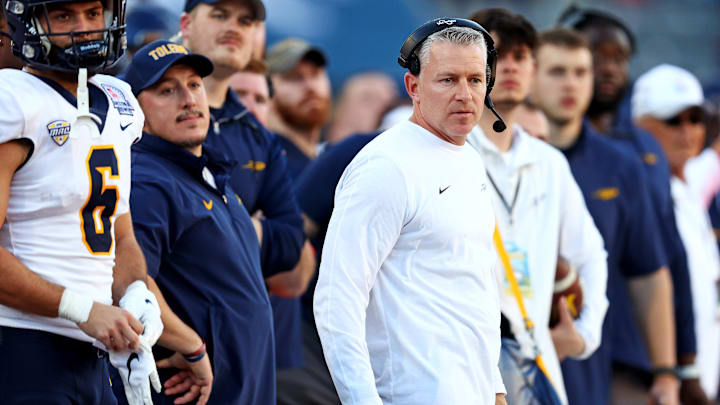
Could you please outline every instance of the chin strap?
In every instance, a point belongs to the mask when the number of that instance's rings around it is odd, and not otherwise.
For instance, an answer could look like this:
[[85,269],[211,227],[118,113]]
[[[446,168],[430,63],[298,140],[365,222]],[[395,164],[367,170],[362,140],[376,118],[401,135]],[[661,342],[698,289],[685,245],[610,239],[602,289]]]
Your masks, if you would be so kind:
[[89,93],[87,83],[87,68],[80,68],[78,73],[77,104],[78,114],[71,131],[71,138],[75,138],[80,131],[84,132],[88,130],[92,138],[100,137],[100,134],[98,126],[102,123],[101,119],[96,115],[90,112],[89,107]]

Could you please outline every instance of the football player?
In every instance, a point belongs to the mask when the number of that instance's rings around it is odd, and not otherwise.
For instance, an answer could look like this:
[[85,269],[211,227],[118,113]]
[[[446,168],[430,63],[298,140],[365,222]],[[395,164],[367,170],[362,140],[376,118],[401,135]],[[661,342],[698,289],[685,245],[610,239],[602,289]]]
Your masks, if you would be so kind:
[[108,377],[107,352],[127,383],[126,393],[131,404],[151,404],[148,377],[159,385],[150,348],[163,330],[156,297],[147,290],[145,261],[134,236],[128,205],[130,186],[130,145],[140,138],[144,117],[127,83],[98,73],[113,63],[124,53],[124,0],[69,1],[3,0],[2,4],[14,53],[26,64],[25,70],[4,69],[0,71],[0,218],[0,352],[0,388],[4,403],[83,404],[115,404]]

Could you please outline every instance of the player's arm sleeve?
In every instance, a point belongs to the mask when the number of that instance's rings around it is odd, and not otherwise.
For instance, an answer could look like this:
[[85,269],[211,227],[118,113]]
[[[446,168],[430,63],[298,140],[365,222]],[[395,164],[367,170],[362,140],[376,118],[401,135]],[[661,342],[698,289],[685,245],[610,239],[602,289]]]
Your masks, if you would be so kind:
[[177,223],[171,218],[172,212],[172,205],[168,193],[159,185],[152,181],[145,181],[134,178],[132,184],[132,192],[130,197],[133,225],[137,241],[143,252],[147,263],[147,274],[154,278],[158,276],[162,259],[171,251],[174,240],[171,235],[178,230]]
[[627,196],[623,198],[627,208],[622,218],[628,231],[624,238],[623,249],[620,259],[620,268],[624,275],[630,277],[648,275],[667,265],[668,261],[664,252],[661,237],[661,232],[650,197],[650,186],[646,180],[641,174],[645,172],[639,161],[626,171],[622,193]]
[[586,349],[574,358],[581,360],[587,358],[597,349],[601,342],[602,326],[608,306],[608,301],[606,296],[607,282],[607,255],[602,237],[595,224],[588,210],[580,189],[573,177],[568,164],[563,160],[562,170],[557,177],[563,179],[563,200],[565,205],[561,210],[563,216],[561,220],[560,241],[560,254],[576,266],[580,278],[583,283],[583,305],[580,311],[580,317],[573,323],[584,341]]
[[[9,141],[25,138],[28,136],[25,132],[25,117],[23,111],[17,101],[16,96],[10,91],[10,87],[2,87],[0,90],[0,111],[3,111],[0,115],[0,143],[5,143]],[[38,140],[27,138],[35,145]]]
[[281,147],[274,134],[270,136],[270,155],[266,167],[267,173],[261,189],[260,194],[256,208],[261,209],[265,218],[261,221],[262,225],[261,264],[264,276],[268,277],[277,273],[293,269],[299,260],[301,249],[305,240],[303,222],[291,180],[287,172],[286,158]]
[[[145,116],[137,100],[132,94],[132,88],[126,83],[121,81],[117,83],[123,90],[133,108],[133,117],[132,125],[125,131],[123,131],[125,143],[121,146],[129,151],[133,144],[138,143],[142,136],[142,131],[145,120]],[[118,215],[124,214],[129,212],[129,196],[121,194],[118,202],[117,211]],[[121,173],[121,182],[125,183],[123,189],[130,190],[132,174],[132,168],[129,163],[125,173]]]
[[366,327],[366,312],[376,278],[382,264],[393,249],[404,223],[407,194],[404,178],[393,162],[383,157],[360,158],[348,167],[340,181],[335,198],[335,207],[329,225],[324,245],[318,281],[314,296],[314,311],[316,324],[329,370],[342,403],[346,405],[382,404],[376,386],[365,337]]
[[136,100],[137,107],[135,110],[136,125],[133,129],[132,135],[131,144],[136,144],[141,140],[143,133],[143,129],[145,121],[145,116],[143,111],[140,107]]

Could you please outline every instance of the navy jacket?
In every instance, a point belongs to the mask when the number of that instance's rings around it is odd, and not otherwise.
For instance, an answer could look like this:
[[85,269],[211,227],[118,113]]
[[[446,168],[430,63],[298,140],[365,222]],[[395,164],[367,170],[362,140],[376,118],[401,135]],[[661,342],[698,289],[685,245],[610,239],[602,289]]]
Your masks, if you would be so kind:
[[235,93],[229,90],[226,101],[221,109],[211,109],[213,124],[210,129],[205,144],[222,154],[224,160],[237,162],[230,177],[230,185],[240,196],[250,215],[261,209],[265,218],[262,222],[263,233],[261,249],[261,266],[266,277],[279,272],[290,270],[297,264],[305,238],[302,218],[287,170],[286,158],[276,136],[264,128],[257,120],[240,102]]
[[[182,148],[147,133],[133,149],[131,209],[136,236],[147,261],[149,275],[155,279],[172,310],[205,340],[213,364],[214,380],[211,402],[219,404],[275,405],[275,367],[272,313],[261,270],[257,237],[249,216],[228,181],[230,166],[205,147],[202,157],[196,157]],[[202,178],[202,167],[208,167],[214,176],[217,191]],[[155,345],[156,359],[165,358],[173,353]],[[172,399],[162,395],[154,395],[155,404],[172,403]],[[175,373],[163,370],[160,377],[164,381]]]
[[[586,121],[580,136],[574,145],[563,151],[568,160],[572,173],[582,191],[589,211],[604,240],[608,256],[608,279],[607,292],[609,306],[603,326],[603,340],[601,345],[591,357],[583,361],[567,360],[562,363],[563,376],[570,403],[607,404],[610,384],[613,342],[608,339],[612,329],[617,327],[617,319],[632,312],[632,308],[618,300],[618,295],[627,294],[624,288],[618,289],[619,284],[624,287],[626,277],[642,276],[652,273],[667,263],[653,206],[650,199],[650,191],[640,162],[635,156],[621,149],[612,141],[594,132]],[[643,351],[645,346],[635,346],[632,350]]]

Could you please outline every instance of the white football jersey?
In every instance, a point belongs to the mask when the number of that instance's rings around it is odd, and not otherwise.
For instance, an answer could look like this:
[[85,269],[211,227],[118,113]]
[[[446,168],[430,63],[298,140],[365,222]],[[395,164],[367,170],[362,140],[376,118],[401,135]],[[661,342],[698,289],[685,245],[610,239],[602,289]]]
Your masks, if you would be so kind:
[[[33,147],[29,159],[14,175],[10,187],[9,204],[5,222],[0,229],[0,244],[31,270],[45,279],[106,304],[112,304],[112,288],[115,245],[113,226],[116,217],[129,211],[130,174],[130,146],[141,137],[144,121],[144,116],[128,84],[111,76],[97,75],[88,80],[88,87],[97,86],[107,97],[107,114],[100,136],[94,136],[76,121],[78,113],[75,101],[63,95],[38,77],[19,70],[2,69],[0,75],[0,143],[22,138],[32,141]],[[94,341],[72,322],[64,319],[38,316],[0,305],[0,326],[42,330],[89,342]]]

